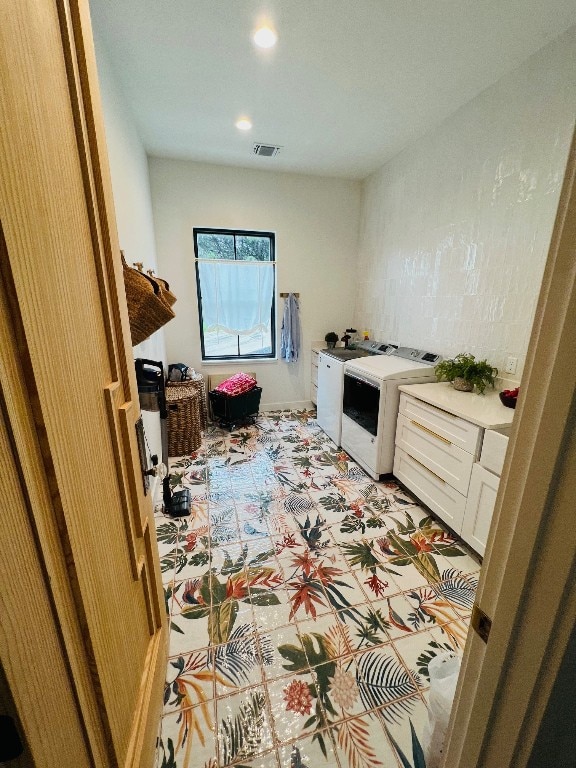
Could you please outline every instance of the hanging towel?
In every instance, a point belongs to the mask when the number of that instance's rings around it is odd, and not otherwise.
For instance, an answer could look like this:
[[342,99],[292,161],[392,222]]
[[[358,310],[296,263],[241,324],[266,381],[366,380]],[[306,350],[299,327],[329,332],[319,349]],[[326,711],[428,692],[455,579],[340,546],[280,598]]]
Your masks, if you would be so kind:
[[301,332],[298,300],[291,292],[285,300],[281,337],[280,359],[284,359],[288,362],[296,362],[299,356],[301,337]]

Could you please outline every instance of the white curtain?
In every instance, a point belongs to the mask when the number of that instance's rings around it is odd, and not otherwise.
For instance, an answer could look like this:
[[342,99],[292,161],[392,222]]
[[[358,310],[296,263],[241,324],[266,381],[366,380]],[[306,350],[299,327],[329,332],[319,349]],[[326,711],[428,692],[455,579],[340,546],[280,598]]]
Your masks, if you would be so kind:
[[232,334],[243,335],[265,330],[270,327],[271,311],[274,287],[274,264],[270,262],[246,261],[198,260],[199,273],[202,301],[202,318],[206,331],[220,330]]

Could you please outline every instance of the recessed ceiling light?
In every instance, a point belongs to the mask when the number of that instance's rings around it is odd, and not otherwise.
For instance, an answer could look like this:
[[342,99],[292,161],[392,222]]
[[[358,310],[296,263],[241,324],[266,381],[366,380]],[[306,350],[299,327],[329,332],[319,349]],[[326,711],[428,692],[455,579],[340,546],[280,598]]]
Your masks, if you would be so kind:
[[249,119],[245,118],[242,118],[238,120],[235,124],[238,129],[246,131],[246,130],[250,130],[252,127],[252,123]]
[[253,35],[253,41],[258,47],[265,48],[271,48],[276,44],[278,37],[276,32],[268,26],[262,26],[255,31]]

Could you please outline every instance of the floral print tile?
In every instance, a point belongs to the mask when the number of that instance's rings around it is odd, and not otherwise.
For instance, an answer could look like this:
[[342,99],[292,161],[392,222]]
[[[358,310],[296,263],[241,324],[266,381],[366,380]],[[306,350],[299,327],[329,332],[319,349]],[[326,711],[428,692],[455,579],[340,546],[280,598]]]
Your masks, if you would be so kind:
[[314,674],[310,671],[306,671],[295,676],[280,678],[269,683],[267,687],[269,696],[273,723],[277,738],[281,741],[286,741],[293,738],[294,734],[303,734],[315,731],[326,724],[326,719],[315,680]]
[[180,710],[176,713],[167,715],[162,718],[160,739],[158,747],[159,765],[177,768],[215,768],[214,758],[216,754],[215,721],[215,701],[211,700],[208,704]]
[[371,768],[405,765],[401,753],[412,761],[412,731],[420,740],[427,717],[428,665],[434,656],[448,650],[462,654],[477,585],[480,561],[394,481],[375,482],[318,428],[313,410],[261,413],[255,424],[230,432],[210,426],[198,452],[170,460],[171,487],[192,490],[192,515],[179,521],[155,514],[166,607],[170,620],[170,646],[158,758],[161,768],[223,768],[228,765],[258,768]]
[[282,745],[279,751],[281,768],[335,768],[339,766],[332,735],[329,729],[322,731],[317,731],[311,736],[306,736],[291,743]]
[[169,647],[169,656],[177,656],[198,649],[206,648],[210,646],[209,623],[210,610],[199,608],[185,614],[172,614],[170,618]]
[[296,626],[290,624],[279,629],[273,630],[267,633],[272,651],[272,663],[264,667],[264,675],[266,679],[271,680],[278,677],[283,677],[290,673],[298,672],[309,668],[305,654],[300,656],[294,661],[294,654],[300,650],[301,646],[301,640]]
[[341,633],[344,636],[347,650],[354,651],[370,646],[387,644],[390,640],[389,630],[390,624],[382,609],[374,603],[368,603],[359,608],[340,611],[335,614],[337,619]]
[[332,728],[332,733],[340,765],[352,768],[387,768],[398,764],[393,750],[387,738],[381,722],[377,717],[370,715],[365,715],[338,723],[336,727]]
[[214,698],[214,691],[215,677],[221,677],[215,673],[208,649],[169,657],[164,696],[164,713],[199,705],[204,706]]
[[[394,705],[389,705],[379,710],[378,714],[387,735],[391,743],[397,745],[404,755],[412,757],[413,751],[412,730],[419,724],[428,722],[428,710],[424,699],[419,695],[402,699],[398,704],[402,704],[401,708]],[[400,711],[404,714],[400,717]]]
[[274,747],[266,690],[263,686],[251,688],[216,701],[217,733],[219,766],[227,766],[239,761],[244,764]]
[[239,624],[230,634],[228,642],[211,649],[209,656],[210,664],[215,674],[215,688],[217,697],[224,696],[243,688],[256,686],[262,684],[262,661],[260,647],[257,637],[251,624]]
[[287,592],[283,586],[270,591],[267,598],[269,604],[265,605],[259,605],[257,609],[257,620],[260,631],[264,631],[273,630],[293,623],[292,614],[292,603]]

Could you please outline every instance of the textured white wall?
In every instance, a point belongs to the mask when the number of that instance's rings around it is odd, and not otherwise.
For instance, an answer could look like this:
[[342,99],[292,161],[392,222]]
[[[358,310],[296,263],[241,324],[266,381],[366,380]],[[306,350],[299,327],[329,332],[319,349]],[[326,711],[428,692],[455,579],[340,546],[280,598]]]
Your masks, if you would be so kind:
[[[355,267],[360,201],[360,183],[355,181],[253,170],[150,157],[150,174],[159,266],[161,272],[173,286],[178,298],[175,308],[177,317],[166,326],[165,335],[169,362],[186,362],[206,374],[219,371],[254,370],[263,389],[262,404],[305,404],[310,398],[310,345],[331,330],[342,333],[352,320],[356,273]],[[193,227],[215,227],[270,231],[276,234],[278,292],[299,292],[303,333],[302,356],[297,363],[289,364],[284,361],[250,361],[244,364],[202,365],[201,360],[194,260]],[[284,301],[277,299],[277,329],[279,338]]]
[[[156,255],[147,158],[125,99],[110,67],[105,48],[99,36],[95,35],[98,72],[115,209],[120,246],[125,252],[126,261],[130,264],[142,261],[145,269],[157,269]],[[164,333],[162,329],[133,349],[134,357],[165,361]],[[142,411],[144,426],[151,454],[162,455],[159,414]]]
[[576,27],[532,57],[522,66],[492,86],[419,141],[409,147],[364,182],[355,319],[358,328],[368,327],[375,336],[451,356],[466,350],[503,369],[507,355],[518,357],[517,379],[521,375],[563,177],[576,111]]

